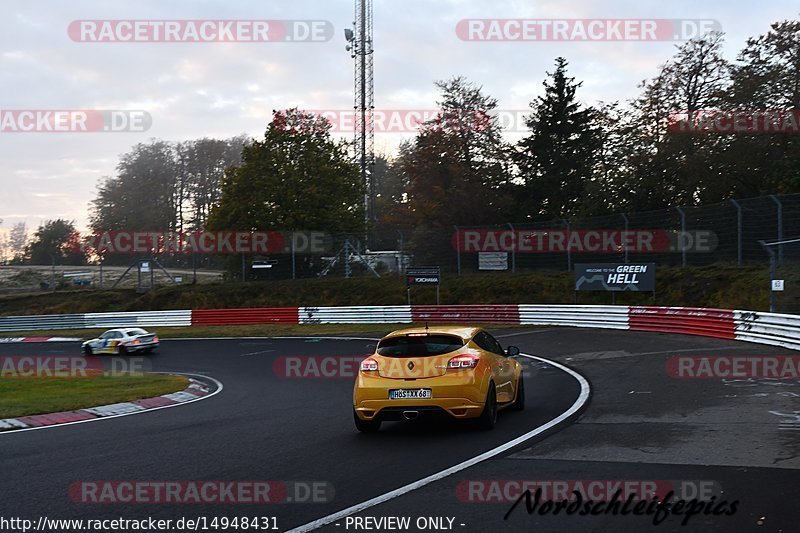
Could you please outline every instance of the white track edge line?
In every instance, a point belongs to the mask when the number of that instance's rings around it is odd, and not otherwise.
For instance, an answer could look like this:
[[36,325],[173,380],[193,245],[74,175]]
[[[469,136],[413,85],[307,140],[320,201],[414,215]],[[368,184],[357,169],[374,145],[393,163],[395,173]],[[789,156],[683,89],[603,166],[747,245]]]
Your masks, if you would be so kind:
[[187,401],[159,407],[151,408],[140,411],[133,412],[94,418],[90,419],[38,427],[23,428],[7,431],[0,432],[0,436],[16,434],[31,431],[50,429],[54,429],[67,426],[85,423],[107,420],[115,418],[148,413],[159,410],[187,405],[192,403],[210,398],[222,392],[224,386],[220,381],[213,377],[197,374],[174,372],[153,372],[160,374],[172,374],[189,376],[203,378],[211,380],[217,385],[217,389],[211,394]]
[[508,442],[461,463],[419,480],[371,499],[287,531],[287,533],[305,533],[330,524],[336,521],[380,504],[410,492],[456,473],[500,454],[554,427],[578,412],[588,400],[590,389],[589,383],[584,377],[573,370],[559,363],[543,358],[526,354],[519,355],[545,362],[569,374],[579,382],[581,389],[579,396],[570,408],[557,417],[542,425]]

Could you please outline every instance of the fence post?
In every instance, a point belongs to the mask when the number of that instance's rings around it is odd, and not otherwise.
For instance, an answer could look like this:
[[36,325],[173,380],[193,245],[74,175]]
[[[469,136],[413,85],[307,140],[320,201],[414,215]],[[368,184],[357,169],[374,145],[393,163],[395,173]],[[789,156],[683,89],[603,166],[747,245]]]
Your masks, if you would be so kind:
[[776,258],[775,253],[765,241],[761,240],[759,242],[769,255],[770,263],[770,312],[773,313],[775,312],[775,292],[772,283],[775,278],[776,274]]
[[507,223],[512,232],[512,241],[513,245],[512,250],[512,273],[516,273],[516,260],[517,238],[516,234],[512,223]]
[[[770,197],[777,206],[777,241],[779,242],[783,241],[783,208],[782,203],[779,198],[775,195],[770,195]],[[783,244],[778,244],[778,258],[777,260],[779,268],[783,266],[783,260],[784,256],[783,251]]]
[[571,222],[567,219],[563,219],[563,223],[566,225],[567,233],[567,237],[566,241],[567,251],[568,272],[572,272],[572,258],[571,249],[569,245],[570,239],[569,237],[571,232]]
[[290,232],[291,244],[291,252],[292,274],[292,279],[296,279],[296,261],[295,238],[295,231]]
[[687,267],[686,254],[686,249],[685,244],[684,237],[686,233],[686,219],[684,210],[680,207],[676,208],[680,215],[681,219],[681,233],[679,237],[678,243],[681,248],[682,262],[682,267]]
[[[624,213],[620,215],[623,219],[624,223],[624,229],[626,236],[629,229],[629,220],[628,215]],[[629,251],[627,245],[625,248],[624,256],[624,260],[626,264],[629,262]]]
[[345,242],[344,250],[345,258],[344,256],[345,262],[345,276],[348,280],[351,276],[351,272],[350,257],[352,247],[349,236]]
[[456,232],[457,266],[457,270],[459,277],[461,274],[461,261],[460,248],[461,242],[458,226],[454,224],[454,228]]
[[396,230],[399,237],[399,250],[400,254],[398,266],[398,275],[402,277],[405,271],[404,245],[404,238],[403,234],[401,230]]
[[730,199],[731,203],[736,207],[737,213],[737,258],[738,266],[742,266],[743,260],[743,250],[742,246],[743,238],[743,217],[741,205],[734,199]]

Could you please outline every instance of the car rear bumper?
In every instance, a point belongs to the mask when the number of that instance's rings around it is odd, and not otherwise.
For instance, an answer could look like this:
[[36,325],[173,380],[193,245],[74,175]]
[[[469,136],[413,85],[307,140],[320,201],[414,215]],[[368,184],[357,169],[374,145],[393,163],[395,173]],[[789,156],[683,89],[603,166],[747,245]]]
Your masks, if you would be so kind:
[[[361,420],[397,420],[408,419],[404,412],[417,411],[419,415],[414,417],[445,415],[458,419],[474,418],[480,416],[484,407],[488,380],[482,379],[481,375],[476,373],[461,373],[451,376],[444,376],[410,381],[399,379],[390,379],[359,374],[354,391],[354,409]],[[431,399],[410,398],[406,399],[389,399],[389,392],[393,389],[431,389]]]
[[435,398],[421,403],[417,400],[366,401],[355,407],[356,415],[363,420],[374,420],[389,421],[408,420],[420,418],[443,417],[449,417],[457,419],[469,419],[479,417],[483,410],[485,404],[472,402],[459,398]]
[[146,343],[128,345],[124,346],[127,349],[128,353],[138,352],[146,350],[151,350],[156,348],[159,346],[159,342],[152,342]]

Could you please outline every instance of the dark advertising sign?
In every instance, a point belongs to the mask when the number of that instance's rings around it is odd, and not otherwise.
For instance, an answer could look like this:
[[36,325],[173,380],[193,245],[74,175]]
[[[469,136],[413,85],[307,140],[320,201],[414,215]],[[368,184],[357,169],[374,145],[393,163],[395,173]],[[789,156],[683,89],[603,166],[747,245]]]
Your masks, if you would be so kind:
[[441,280],[440,269],[439,267],[415,267],[406,269],[406,275],[407,285],[439,285]]
[[655,291],[655,279],[656,265],[651,263],[625,264],[607,263],[596,263],[592,264],[575,264],[575,291]]

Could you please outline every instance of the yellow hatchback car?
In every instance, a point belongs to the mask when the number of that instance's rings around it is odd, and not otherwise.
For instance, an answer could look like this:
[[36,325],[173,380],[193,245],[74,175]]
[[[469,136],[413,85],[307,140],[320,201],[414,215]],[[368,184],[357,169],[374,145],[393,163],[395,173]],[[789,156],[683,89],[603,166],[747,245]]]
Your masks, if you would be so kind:
[[473,327],[444,327],[426,328],[403,329],[393,332],[381,339],[377,345],[375,353],[361,362],[353,393],[354,417],[356,428],[364,433],[378,431],[383,421],[413,420],[425,416],[444,415],[457,419],[474,419],[483,429],[491,429],[496,423],[498,410],[505,408],[524,410],[524,386],[522,366],[516,359],[520,353],[518,348],[511,346],[505,351],[496,339],[484,329]]

